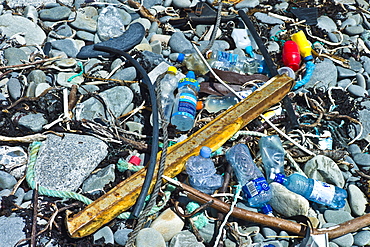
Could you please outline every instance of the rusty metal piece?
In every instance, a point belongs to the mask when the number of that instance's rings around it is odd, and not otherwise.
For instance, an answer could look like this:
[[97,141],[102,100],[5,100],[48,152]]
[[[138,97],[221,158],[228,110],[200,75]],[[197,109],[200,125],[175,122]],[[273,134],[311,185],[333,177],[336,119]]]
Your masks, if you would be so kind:
[[[267,109],[280,101],[291,89],[293,85],[293,79],[285,75],[279,75],[272,78],[256,91],[234,106],[219,115],[205,126],[189,137],[184,141],[176,144],[168,148],[164,174],[169,177],[174,177],[180,173],[184,168],[187,159],[192,156],[198,154],[201,147],[206,146],[210,147],[213,151],[220,147],[239,130],[258,116]],[[93,233],[116,217],[121,213],[133,206],[140,192],[146,173],[146,169],[142,169],[120,183],[115,187],[81,211],[70,217],[67,216],[66,223],[69,234],[74,238],[84,237]],[[150,191],[152,190],[156,179],[152,180]],[[157,164],[158,164],[160,155],[158,153]],[[157,169],[154,176],[156,178]]]

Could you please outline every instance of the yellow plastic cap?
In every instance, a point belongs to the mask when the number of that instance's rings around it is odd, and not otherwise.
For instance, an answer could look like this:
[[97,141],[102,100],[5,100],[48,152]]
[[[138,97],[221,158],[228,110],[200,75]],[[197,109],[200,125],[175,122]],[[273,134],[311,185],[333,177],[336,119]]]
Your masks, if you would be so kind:
[[170,66],[167,71],[169,73],[171,73],[176,74],[177,72],[177,68],[173,66]]

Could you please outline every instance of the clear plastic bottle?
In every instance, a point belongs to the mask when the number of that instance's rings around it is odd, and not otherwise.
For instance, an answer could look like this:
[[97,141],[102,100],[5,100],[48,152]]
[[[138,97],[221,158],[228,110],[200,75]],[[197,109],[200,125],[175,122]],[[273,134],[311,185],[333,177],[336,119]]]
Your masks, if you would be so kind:
[[239,102],[239,100],[236,96],[232,95],[219,96],[215,95],[209,95],[204,102],[204,106],[203,108],[207,110],[209,113],[213,113],[218,112],[224,109],[228,109],[229,107],[234,105]]
[[263,166],[265,171],[266,177],[269,182],[272,182],[274,179],[276,174],[281,173],[279,174],[284,174],[284,158],[285,152],[280,139],[278,135],[273,135],[269,136],[265,136],[260,138],[259,142],[259,146],[262,159]]
[[216,169],[212,160],[210,157],[212,151],[209,147],[203,146],[200,150],[200,154],[197,156],[193,156],[188,159],[186,163],[186,171],[189,177],[189,184],[194,188],[204,193],[211,194],[217,189],[221,187],[223,183],[223,177],[216,173]]
[[175,61],[176,61],[185,65],[188,70],[193,71],[198,75],[204,75],[209,71],[208,67],[204,64],[202,60],[197,53],[190,53],[188,54],[178,53]]
[[347,194],[346,190],[330,184],[320,181],[305,177],[297,173],[295,173],[287,177],[282,174],[277,174],[274,180],[275,181],[284,185],[288,189],[295,193],[299,194],[309,200],[329,207],[335,209],[339,209],[345,207],[345,199],[347,198]]
[[192,128],[193,126],[196,113],[197,97],[198,91],[199,93],[200,86],[197,80],[193,71],[189,71],[186,76],[186,77],[180,80],[178,86],[178,93],[176,97],[175,103],[171,120],[171,124],[175,125],[178,130],[182,131],[186,131]]
[[269,186],[260,169],[257,167],[252,158],[248,147],[244,144],[237,144],[228,150],[226,154],[226,158],[233,168],[238,181],[242,186],[242,190],[244,194],[244,197],[250,206],[253,207],[260,208],[263,213],[271,215],[272,213],[272,208],[268,203],[272,197],[272,192]]
[[163,110],[165,118],[169,123],[171,116],[175,100],[174,92],[178,85],[178,80],[176,77],[177,70],[175,66],[170,66],[168,69],[166,74],[160,82],[161,90],[161,103]]

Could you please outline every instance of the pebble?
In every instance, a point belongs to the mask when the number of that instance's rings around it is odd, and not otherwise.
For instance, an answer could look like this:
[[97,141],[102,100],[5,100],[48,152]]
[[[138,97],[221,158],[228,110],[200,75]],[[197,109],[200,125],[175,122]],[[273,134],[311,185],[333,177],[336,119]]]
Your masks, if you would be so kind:
[[261,21],[262,23],[271,24],[279,24],[279,25],[284,23],[283,21],[277,18],[269,16],[268,14],[260,12],[257,12],[253,15],[255,16],[257,20]]
[[43,9],[39,11],[39,18],[44,21],[58,21],[68,19],[68,18],[72,11],[66,6],[60,6],[56,7],[48,9]]
[[153,228],[145,228],[141,230],[140,230],[135,240],[135,242],[136,246],[145,247],[166,247],[166,244],[162,234]]
[[103,159],[104,159],[107,154],[107,150],[108,146],[101,140],[91,136],[76,134],[64,133],[62,138],[56,135],[52,134],[47,135],[47,139],[43,143],[39,151],[35,167],[35,178],[41,186],[51,190],[70,191],[76,191],[83,182]]
[[259,5],[260,4],[259,0],[244,0],[242,1],[241,1],[235,5],[236,10],[237,9],[252,8],[253,8]]
[[349,86],[347,90],[354,96],[359,97],[366,97],[369,93],[362,87],[358,85],[353,85],[353,84]]
[[124,21],[121,17],[121,15],[118,9],[112,6],[108,6],[101,11],[98,18],[97,29],[97,33],[101,41],[105,41],[111,38],[117,37],[123,34],[125,30],[125,26]]
[[343,188],[345,184],[345,183],[342,172],[339,168],[338,166],[333,160],[326,156],[320,155],[318,155],[306,162],[304,166],[304,173],[310,178],[331,184],[333,184],[341,188]]
[[13,176],[17,179],[19,179],[23,176],[26,169],[26,165],[28,161],[28,156],[26,152],[20,147],[16,147],[8,146],[2,145],[4,146],[0,146],[0,165],[4,167],[6,171],[10,171],[9,174]]
[[370,240],[370,231],[366,230],[365,230],[357,232],[354,236],[354,245],[360,246],[364,246],[369,244]]
[[10,97],[14,100],[15,100],[19,99],[22,95],[23,86],[19,80],[18,78],[11,77],[7,83],[7,86]]
[[172,238],[170,242],[169,247],[181,247],[185,246],[190,247],[202,247],[206,246],[202,243],[198,242],[194,234],[188,230],[185,230],[178,233]]
[[191,1],[189,0],[172,0],[172,5],[176,8],[187,8],[191,5]]
[[4,171],[0,171],[0,189],[12,189],[13,187],[17,182],[17,179],[16,181],[15,177]]
[[103,238],[104,240],[103,244],[114,244],[114,235],[110,227],[106,226],[102,228],[95,233],[94,233],[93,237],[94,239],[94,243],[99,243],[97,242]]
[[333,20],[329,17],[325,15],[321,15],[317,20],[318,22],[317,27],[318,27],[323,30],[324,30],[329,33],[330,33],[337,30],[337,26]]
[[0,242],[0,247],[4,247],[15,246],[18,241],[22,239],[26,238],[26,233],[25,235],[24,229],[26,225],[23,218],[22,217],[18,217],[13,214],[9,217],[3,216],[0,217],[0,237],[1,241]]
[[171,47],[172,52],[178,53],[182,53],[187,50],[193,50],[193,47],[191,43],[185,36],[182,32],[175,32],[171,37],[168,42],[170,47]]
[[353,70],[341,67],[342,66],[337,66],[338,75],[338,79],[342,79],[350,77],[355,77],[356,75],[356,74]]
[[7,65],[9,66],[23,64],[22,60],[23,61],[27,61],[28,59],[28,57],[24,51],[20,49],[11,47],[4,50],[4,56],[7,61]]
[[170,208],[168,208],[163,212],[154,220],[150,226],[150,228],[156,229],[157,231],[161,233],[165,241],[167,242],[171,240],[173,236],[174,236],[181,231],[184,226],[184,220],[179,216]]
[[51,42],[52,47],[58,50],[62,51],[69,57],[76,57],[80,49],[80,48],[76,40],[71,39],[67,38],[69,39],[57,40]]
[[275,210],[279,213],[287,217],[298,215],[308,215],[309,204],[308,200],[301,196],[289,190],[284,186],[278,183],[274,182],[270,184],[273,194],[273,196],[269,203],[272,207]]
[[310,80],[304,87],[307,88],[313,87],[315,84],[315,87],[322,87],[322,86],[326,88],[335,86],[337,83],[337,69],[333,62],[326,58],[321,62],[315,62],[315,69],[312,76]]
[[78,30],[81,30],[89,32],[94,33],[97,31],[97,21],[94,19],[87,16],[83,13],[79,11],[78,11],[75,13],[72,12],[68,19],[73,21],[68,24],[72,26],[72,27]]
[[353,219],[353,217],[349,212],[342,210],[335,210],[327,209],[329,210],[325,210],[324,214],[325,220],[329,223],[340,224],[352,219]]
[[128,229],[124,228],[126,229],[121,229],[117,230],[114,234],[114,241],[119,245],[124,246],[126,243],[128,239],[128,235],[133,231],[132,229]]
[[349,247],[353,246],[354,240],[353,234],[349,233],[342,236],[332,239],[330,240],[339,246],[340,247]]
[[20,117],[18,121],[18,125],[24,127],[33,131],[34,132],[39,132],[43,130],[43,126],[47,124],[48,122],[42,113],[30,113],[26,115]]
[[110,182],[113,182],[115,179],[115,164],[111,164],[96,172],[91,175],[86,179],[82,185],[82,191],[85,192],[92,193],[98,191],[104,191],[104,186]]
[[34,92],[34,97],[38,97],[39,96],[48,89],[52,87],[47,83],[41,83],[37,85]]
[[366,207],[366,206],[368,203],[367,199],[365,195],[356,185],[352,184],[351,183],[348,187],[348,201],[350,205],[353,215],[357,216],[361,216],[365,213]]

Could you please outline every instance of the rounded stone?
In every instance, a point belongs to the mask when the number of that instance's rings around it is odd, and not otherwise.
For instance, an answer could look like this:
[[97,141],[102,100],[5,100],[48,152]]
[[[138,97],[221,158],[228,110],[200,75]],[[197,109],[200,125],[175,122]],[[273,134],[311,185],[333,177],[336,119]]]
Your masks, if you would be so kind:
[[360,246],[364,246],[368,244],[369,244],[370,240],[370,231],[366,230],[362,231],[360,231],[355,234],[354,237],[354,245]]
[[104,243],[107,244],[114,244],[114,236],[112,230],[107,226],[106,226],[102,228],[93,235],[94,241],[95,244],[99,239],[104,238]]
[[17,182],[17,181],[13,176],[8,173],[4,171],[0,171],[0,189],[12,189],[13,187]]
[[166,242],[171,240],[173,236],[174,236],[181,231],[184,226],[184,222],[182,218],[177,215],[171,208],[168,208],[157,217],[152,223],[150,227],[151,228],[155,229],[162,234],[163,237]]
[[164,239],[161,233],[156,230],[152,228],[145,228],[141,230],[140,230],[136,238],[135,242],[136,246],[145,247],[166,247],[166,244]]
[[124,246],[126,243],[128,239],[128,235],[134,230],[131,229],[121,229],[117,230],[114,234],[114,241],[118,244]]
[[352,184],[351,183],[348,187],[348,201],[351,208],[352,212],[355,216],[361,216],[365,213],[367,202],[368,204],[367,199],[365,195],[356,185]]

